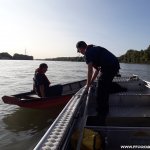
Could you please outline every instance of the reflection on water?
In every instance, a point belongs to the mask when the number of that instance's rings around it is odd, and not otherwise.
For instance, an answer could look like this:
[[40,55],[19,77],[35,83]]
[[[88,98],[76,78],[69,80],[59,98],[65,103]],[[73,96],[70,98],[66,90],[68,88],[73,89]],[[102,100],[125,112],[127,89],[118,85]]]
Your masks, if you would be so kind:
[[[3,134],[0,139],[1,142],[0,149],[7,150],[7,149],[10,150],[10,146],[12,150],[13,149],[17,149],[20,150],[20,149],[21,145],[25,145],[25,148],[21,148],[22,150],[24,149],[24,150],[28,149],[29,150],[31,149],[32,150],[37,143],[43,135],[59,113],[62,109],[62,107],[58,107],[60,108],[51,108],[50,110],[46,109],[44,110],[28,109],[20,108],[15,111],[11,114],[8,114],[4,116],[2,120],[2,124],[3,128],[1,133]],[[8,138],[4,138],[6,137],[10,136],[8,135],[12,135]]]
[[55,108],[50,110],[44,110],[26,109],[20,108],[13,113],[6,116],[2,119],[3,121],[6,125],[6,129],[8,130],[16,133],[21,131],[25,131],[29,130],[30,132],[30,134],[34,134],[40,130],[48,126],[52,123],[54,119],[59,113],[62,108],[58,109]]

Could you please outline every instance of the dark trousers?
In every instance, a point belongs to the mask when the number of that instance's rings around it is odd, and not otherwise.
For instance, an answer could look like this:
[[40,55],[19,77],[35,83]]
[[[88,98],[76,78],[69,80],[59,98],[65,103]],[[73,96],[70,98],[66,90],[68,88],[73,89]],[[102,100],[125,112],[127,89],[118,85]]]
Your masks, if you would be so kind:
[[118,70],[116,71],[111,69],[111,70],[102,71],[100,76],[98,80],[97,91],[97,96],[96,101],[97,99],[98,109],[97,107],[98,115],[99,117],[103,119],[101,120],[105,120],[106,117],[109,111],[109,94],[112,82],[113,79],[116,74],[117,74]]
[[63,88],[62,85],[52,85],[54,86],[50,86],[46,91],[46,95],[47,97],[56,96],[60,96],[62,93]]

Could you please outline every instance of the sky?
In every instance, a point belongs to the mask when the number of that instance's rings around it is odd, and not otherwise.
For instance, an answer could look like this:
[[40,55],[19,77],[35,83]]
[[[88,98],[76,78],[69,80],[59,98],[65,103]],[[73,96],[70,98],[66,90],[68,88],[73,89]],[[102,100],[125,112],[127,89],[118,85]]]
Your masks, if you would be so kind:
[[16,53],[21,54],[33,55],[35,59],[39,59],[59,57],[72,57],[79,56],[76,50],[76,43],[81,40],[85,41],[88,44],[92,44],[104,47],[110,51],[118,57],[126,53],[127,50],[132,49],[139,50],[146,49],[150,44],[150,14],[149,12],[150,0],[0,0],[0,52],[7,52],[12,55]]

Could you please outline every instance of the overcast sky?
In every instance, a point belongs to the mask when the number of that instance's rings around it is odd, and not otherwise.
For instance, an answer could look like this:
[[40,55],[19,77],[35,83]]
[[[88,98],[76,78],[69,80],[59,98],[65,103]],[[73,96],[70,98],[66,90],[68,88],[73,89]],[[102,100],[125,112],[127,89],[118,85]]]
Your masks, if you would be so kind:
[[12,55],[15,53],[24,54],[26,49],[26,55],[32,55],[36,58],[49,58],[65,56],[78,56],[75,46],[78,40],[83,40],[87,42],[87,44],[93,44],[103,46],[109,50],[117,56],[124,54],[128,49],[134,49],[138,50],[145,49],[150,45],[150,15],[149,11],[150,5],[150,0],[0,0],[0,52],[7,52]]

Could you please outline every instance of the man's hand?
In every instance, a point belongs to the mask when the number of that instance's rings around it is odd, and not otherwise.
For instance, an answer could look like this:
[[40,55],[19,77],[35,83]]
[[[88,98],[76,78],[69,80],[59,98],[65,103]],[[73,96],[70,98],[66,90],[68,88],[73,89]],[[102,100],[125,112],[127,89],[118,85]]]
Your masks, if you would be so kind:
[[85,90],[88,91],[90,87],[89,85],[86,85]]

